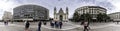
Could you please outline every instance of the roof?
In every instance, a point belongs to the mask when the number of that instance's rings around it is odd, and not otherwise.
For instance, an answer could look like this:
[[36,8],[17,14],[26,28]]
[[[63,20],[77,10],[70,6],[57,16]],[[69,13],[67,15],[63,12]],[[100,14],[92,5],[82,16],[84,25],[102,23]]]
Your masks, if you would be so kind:
[[83,9],[92,8],[98,8],[106,10],[108,9],[98,6],[83,6],[76,9],[78,9],[85,8]]
[[63,10],[61,9],[63,8],[60,8],[59,13],[60,13],[64,14]]

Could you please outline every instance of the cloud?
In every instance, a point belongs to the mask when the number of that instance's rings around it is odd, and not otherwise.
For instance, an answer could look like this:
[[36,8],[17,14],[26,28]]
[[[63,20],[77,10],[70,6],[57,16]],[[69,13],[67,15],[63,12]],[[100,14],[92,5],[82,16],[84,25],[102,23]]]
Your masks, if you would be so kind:
[[[25,4],[36,4],[44,7],[48,9],[49,9],[50,15],[50,17],[53,17],[53,9],[56,5],[58,11],[60,9],[58,8],[63,8],[64,11],[66,6],[67,7],[69,8],[69,14],[70,12],[69,17],[71,17],[74,12],[75,9],[81,7],[81,6],[90,5],[94,5],[101,6],[109,10],[108,12],[111,13],[115,8],[116,10],[114,11],[118,11],[120,7],[119,5],[120,1],[119,3],[120,0],[51,0],[53,1],[49,0],[0,0],[1,5],[0,3],[0,9],[3,9],[3,11],[8,11],[12,12],[12,9],[18,6]],[[1,10],[0,12],[2,12]]]
[[1,20],[4,12],[1,8],[0,10],[0,18]]

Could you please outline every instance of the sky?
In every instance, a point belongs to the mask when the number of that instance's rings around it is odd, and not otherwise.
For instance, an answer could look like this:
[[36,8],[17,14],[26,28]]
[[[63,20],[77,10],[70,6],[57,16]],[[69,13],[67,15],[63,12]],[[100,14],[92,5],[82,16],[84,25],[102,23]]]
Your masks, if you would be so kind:
[[46,8],[49,10],[49,16],[53,18],[54,17],[53,14],[54,10],[53,10],[55,6],[57,9],[58,12],[60,8],[63,8],[64,12],[65,10],[65,8],[68,7],[69,11],[69,18],[72,17],[73,13],[74,13],[75,9],[79,8],[83,6],[100,6],[107,9],[107,14],[108,14],[116,12],[120,12],[120,6],[119,6],[120,4],[120,0],[0,0],[0,18],[1,20],[4,13],[4,11],[8,11],[13,13],[13,8],[17,7],[18,6],[30,4],[38,5]]

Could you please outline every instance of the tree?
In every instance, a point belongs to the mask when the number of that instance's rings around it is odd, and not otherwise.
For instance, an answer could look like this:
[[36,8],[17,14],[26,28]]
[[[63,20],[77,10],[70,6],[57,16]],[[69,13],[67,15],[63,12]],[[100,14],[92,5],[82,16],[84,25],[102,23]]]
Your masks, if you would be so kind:
[[103,17],[104,21],[106,22],[110,20],[110,17],[106,14],[104,12]]
[[80,17],[80,20],[85,21],[91,21],[92,17],[91,18],[91,14],[87,13],[86,14],[82,14]]
[[110,18],[107,14],[103,13],[104,14],[100,13],[97,15],[97,20],[100,22],[105,22],[109,20],[110,20]]
[[78,12],[75,12],[73,15],[73,20],[71,21],[78,22],[79,22],[79,19],[80,17]]
[[98,22],[104,21],[103,20],[103,16],[100,12],[98,15],[97,13],[97,18]]

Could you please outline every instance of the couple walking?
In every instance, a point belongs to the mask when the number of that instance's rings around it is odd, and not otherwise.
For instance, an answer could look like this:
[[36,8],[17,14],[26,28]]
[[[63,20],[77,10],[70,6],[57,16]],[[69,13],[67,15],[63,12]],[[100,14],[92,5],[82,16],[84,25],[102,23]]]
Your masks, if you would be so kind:
[[[29,31],[30,24],[27,20],[25,23],[25,31]],[[38,31],[41,31],[41,25],[42,25],[41,21],[39,21],[38,26]]]

